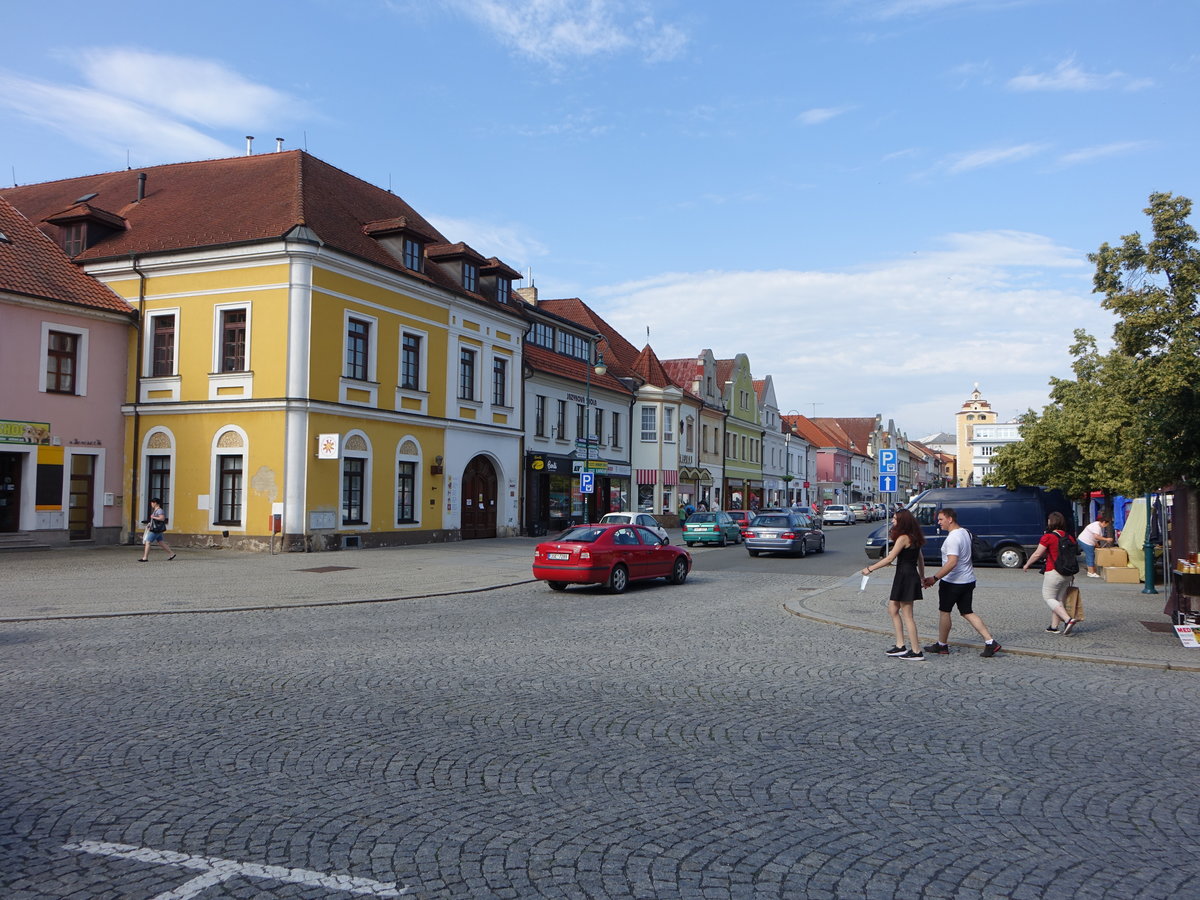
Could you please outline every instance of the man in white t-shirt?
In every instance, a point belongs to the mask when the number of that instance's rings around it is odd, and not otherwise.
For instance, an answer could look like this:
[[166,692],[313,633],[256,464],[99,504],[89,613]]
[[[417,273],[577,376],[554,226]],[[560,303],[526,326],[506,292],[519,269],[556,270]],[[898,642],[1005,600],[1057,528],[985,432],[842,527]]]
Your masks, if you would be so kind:
[[937,517],[939,527],[948,533],[941,547],[942,565],[936,573],[925,578],[923,583],[925,588],[931,587],[936,581],[939,585],[939,640],[923,648],[926,653],[940,655],[949,654],[948,639],[952,623],[951,614],[956,606],[960,614],[979,634],[986,642],[981,655],[990,659],[1001,647],[972,608],[973,593],[976,583],[972,560],[972,542],[970,533],[958,524],[956,510],[947,507],[940,510]]

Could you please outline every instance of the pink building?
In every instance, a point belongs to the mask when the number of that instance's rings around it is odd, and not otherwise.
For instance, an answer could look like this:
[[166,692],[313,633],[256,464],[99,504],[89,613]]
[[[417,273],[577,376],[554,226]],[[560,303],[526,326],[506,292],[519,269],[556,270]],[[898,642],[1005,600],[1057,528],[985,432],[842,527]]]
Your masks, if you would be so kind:
[[0,198],[0,395],[0,546],[65,545],[73,541],[120,543],[122,531],[121,489],[124,461],[122,401],[124,397],[133,310],[124,300],[74,266],[65,251]]

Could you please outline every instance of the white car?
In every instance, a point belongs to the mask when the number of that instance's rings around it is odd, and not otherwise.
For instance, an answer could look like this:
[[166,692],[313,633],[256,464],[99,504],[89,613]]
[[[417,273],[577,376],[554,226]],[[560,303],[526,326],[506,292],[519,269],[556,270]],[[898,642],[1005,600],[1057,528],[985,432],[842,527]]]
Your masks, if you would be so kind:
[[824,525],[839,524],[850,525],[855,524],[857,520],[854,510],[850,506],[835,504],[824,507],[822,518]]
[[654,532],[664,541],[668,540],[668,531],[660,525],[654,517],[646,513],[636,512],[616,512],[606,514],[601,517],[599,524],[633,524],[642,526]]

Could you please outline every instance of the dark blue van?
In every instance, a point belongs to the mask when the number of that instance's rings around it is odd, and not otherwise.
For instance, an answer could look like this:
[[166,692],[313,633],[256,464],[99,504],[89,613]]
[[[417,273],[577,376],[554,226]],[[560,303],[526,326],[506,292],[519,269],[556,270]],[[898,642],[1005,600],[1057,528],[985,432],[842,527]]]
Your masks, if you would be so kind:
[[[1019,568],[1034,551],[1046,529],[1047,516],[1054,511],[1062,513],[1067,522],[1070,533],[1074,533],[1071,505],[1062,491],[1033,487],[1021,487],[1011,490],[1000,487],[964,487],[927,490],[915,497],[907,506],[921,524],[926,540],[923,551],[926,561],[940,562],[942,544],[947,533],[937,527],[937,512],[945,506],[956,510],[959,524],[973,534],[973,563],[995,563],[1005,568]],[[866,554],[871,559],[881,559],[885,552],[890,522],[885,526],[874,530],[867,539]]]

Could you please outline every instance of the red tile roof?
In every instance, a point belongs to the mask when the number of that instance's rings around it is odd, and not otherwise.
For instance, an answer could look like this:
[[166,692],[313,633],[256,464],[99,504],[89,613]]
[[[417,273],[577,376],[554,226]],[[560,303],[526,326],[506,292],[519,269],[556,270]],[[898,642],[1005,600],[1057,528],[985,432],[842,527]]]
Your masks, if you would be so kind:
[[0,231],[7,240],[0,240],[0,291],[8,293],[131,315],[133,310],[127,302],[73,264],[60,247],[39,230],[10,204],[0,198]]
[[[536,371],[577,381],[581,385],[586,384],[588,377],[585,361],[565,356],[543,347],[528,343],[523,346],[523,362]],[[610,370],[603,375],[598,375],[593,371],[590,376],[591,384],[598,387],[627,394],[631,393],[625,385],[615,377]]]
[[661,388],[676,386],[681,387],[670,378],[658,359],[651,346],[647,344],[639,354],[633,367],[636,374],[646,383]]
[[672,381],[690,390],[702,373],[703,367],[699,359],[693,358],[673,359],[659,361]]
[[[94,211],[123,219],[128,227],[103,238],[74,258],[79,262],[277,240],[300,225],[309,228],[326,246],[513,313],[512,308],[464,291],[457,281],[432,264],[422,274],[409,270],[374,237],[407,229],[438,245],[449,240],[399,197],[353,176],[305,152],[294,150],[224,159],[173,164],[87,176],[3,189],[0,194],[36,224],[69,209],[83,195],[94,194],[86,203]],[[140,173],[147,175],[144,200],[136,201]]]
[[635,374],[634,367],[640,352],[618,332],[584,302],[577,298],[539,300],[537,304],[539,308],[572,322],[586,326],[602,335],[600,349],[610,367],[615,368],[618,375]]

